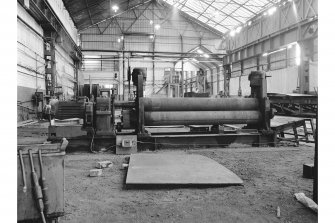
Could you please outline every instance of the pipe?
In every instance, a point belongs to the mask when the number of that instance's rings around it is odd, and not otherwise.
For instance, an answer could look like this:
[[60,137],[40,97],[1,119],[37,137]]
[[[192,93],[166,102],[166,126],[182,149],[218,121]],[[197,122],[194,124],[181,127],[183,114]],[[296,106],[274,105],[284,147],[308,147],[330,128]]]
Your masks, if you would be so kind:
[[44,205],[44,212],[47,213],[48,213],[49,209],[49,197],[47,191],[48,189],[46,180],[45,175],[43,164],[41,148],[40,150],[39,148],[38,153],[39,157],[40,171],[40,180],[42,192]]
[[144,98],[144,110],[147,111],[244,111],[259,110],[259,104],[258,99],[254,98],[222,98],[218,99],[208,98]]
[[27,189],[26,179],[25,170],[24,162],[23,161],[22,150],[19,150],[19,156],[21,167],[22,176],[23,182],[23,192],[26,193]]
[[[130,50],[123,50],[125,51],[119,50],[114,50],[98,49],[100,50],[94,49],[86,49],[81,52],[117,52],[134,53],[142,53],[151,54],[154,52],[152,51],[148,51]],[[154,53],[161,54],[167,54],[171,55],[178,54],[183,54],[194,56],[198,56],[200,55],[196,52],[181,52],[163,51],[157,51]],[[220,53],[211,53],[209,52],[206,54],[216,56],[225,56],[228,54]],[[148,56],[150,56],[149,54]]]
[[145,126],[173,125],[205,125],[228,124],[258,124],[261,120],[261,113],[257,111],[173,111],[169,112],[145,112]]

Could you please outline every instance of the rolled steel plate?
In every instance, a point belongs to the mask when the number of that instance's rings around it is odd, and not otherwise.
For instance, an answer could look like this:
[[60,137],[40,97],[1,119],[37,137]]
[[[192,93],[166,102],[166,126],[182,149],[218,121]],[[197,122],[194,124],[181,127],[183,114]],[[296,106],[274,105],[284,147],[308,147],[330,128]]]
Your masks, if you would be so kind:
[[144,116],[145,118],[145,126],[175,125],[205,125],[228,124],[258,124],[261,120],[261,113],[257,111],[190,111],[166,111],[164,112],[145,112]]
[[217,99],[211,98],[144,98],[144,110],[147,111],[242,111],[259,110],[259,104],[258,99],[254,98],[221,98]]

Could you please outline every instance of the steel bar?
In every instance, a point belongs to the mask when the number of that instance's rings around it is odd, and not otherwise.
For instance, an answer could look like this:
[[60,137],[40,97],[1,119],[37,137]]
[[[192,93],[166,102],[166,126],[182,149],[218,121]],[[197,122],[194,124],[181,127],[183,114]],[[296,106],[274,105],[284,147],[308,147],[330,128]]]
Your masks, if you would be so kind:
[[257,111],[172,111],[168,112],[145,112],[144,119],[145,117],[145,126],[173,125],[201,125],[230,124],[258,124],[261,120],[261,113]]
[[23,192],[26,193],[27,189],[26,179],[25,170],[24,162],[23,161],[22,150],[19,150],[19,156],[21,167],[22,174],[23,184]]
[[208,98],[144,98],[144,107],[145,111],[250,111],[259,109],[259,104],[258,99],[254,98],[222,98],[218,99]]

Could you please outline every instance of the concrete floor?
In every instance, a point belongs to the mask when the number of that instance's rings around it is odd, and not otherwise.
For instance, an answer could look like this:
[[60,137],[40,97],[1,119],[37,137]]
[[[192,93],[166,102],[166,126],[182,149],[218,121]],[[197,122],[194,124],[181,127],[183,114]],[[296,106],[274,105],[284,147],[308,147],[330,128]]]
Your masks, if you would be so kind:
[[[67,153],[65,163],[65,207],[66,215],[59,220],[64,223],[71,222],[288,222],[317,222],[317,215],[312,212],[296,201],[293,195],[298,192],[304,192],[308,197],[312,197],[313,180],[302,178],[302,164],[313,162],[314,148],[307,145],[302,145],[298,147],[284,145],[277,148],[223,148],[181,151],[170,150],[158,151],[162,153],[184,153],[199,154],[210,158],[225,166],[239,176],[244,182],[244,186],[236,186],[209,188],[156,188],[137,190],[126,190],[124,186],[126,171],[120,168],[126,157],[113,154],[109,151],[102,153],[94,154],[83,152]],[[47,124],[34,125],[18,128],[18,134],[19,144],[25,144],[46,141]],[[113,160],[113,167],[104,171],[102,177],[92,178],[88,177],[88,171],[93,168],[96,162],[103,160]],[[278,205],[281,210],[281,218],[276,218],[276,212]]]

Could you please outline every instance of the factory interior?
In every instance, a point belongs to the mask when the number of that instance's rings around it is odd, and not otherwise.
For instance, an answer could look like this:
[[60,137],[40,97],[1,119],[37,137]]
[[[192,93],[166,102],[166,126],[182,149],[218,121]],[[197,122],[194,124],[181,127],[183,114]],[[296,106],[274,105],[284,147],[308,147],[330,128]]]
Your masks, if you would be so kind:
[[16,167],[15,184],[16,204],[11,221],[48,223],[93,222],[266,222],[305,223],[318,222],[318,59],[319,55],[318,36],[318,0],[17,0],[13,7],[16,12],[16,68],[13,82],[16,86],[17,107],[14,143],[17,148],[14,160]]

